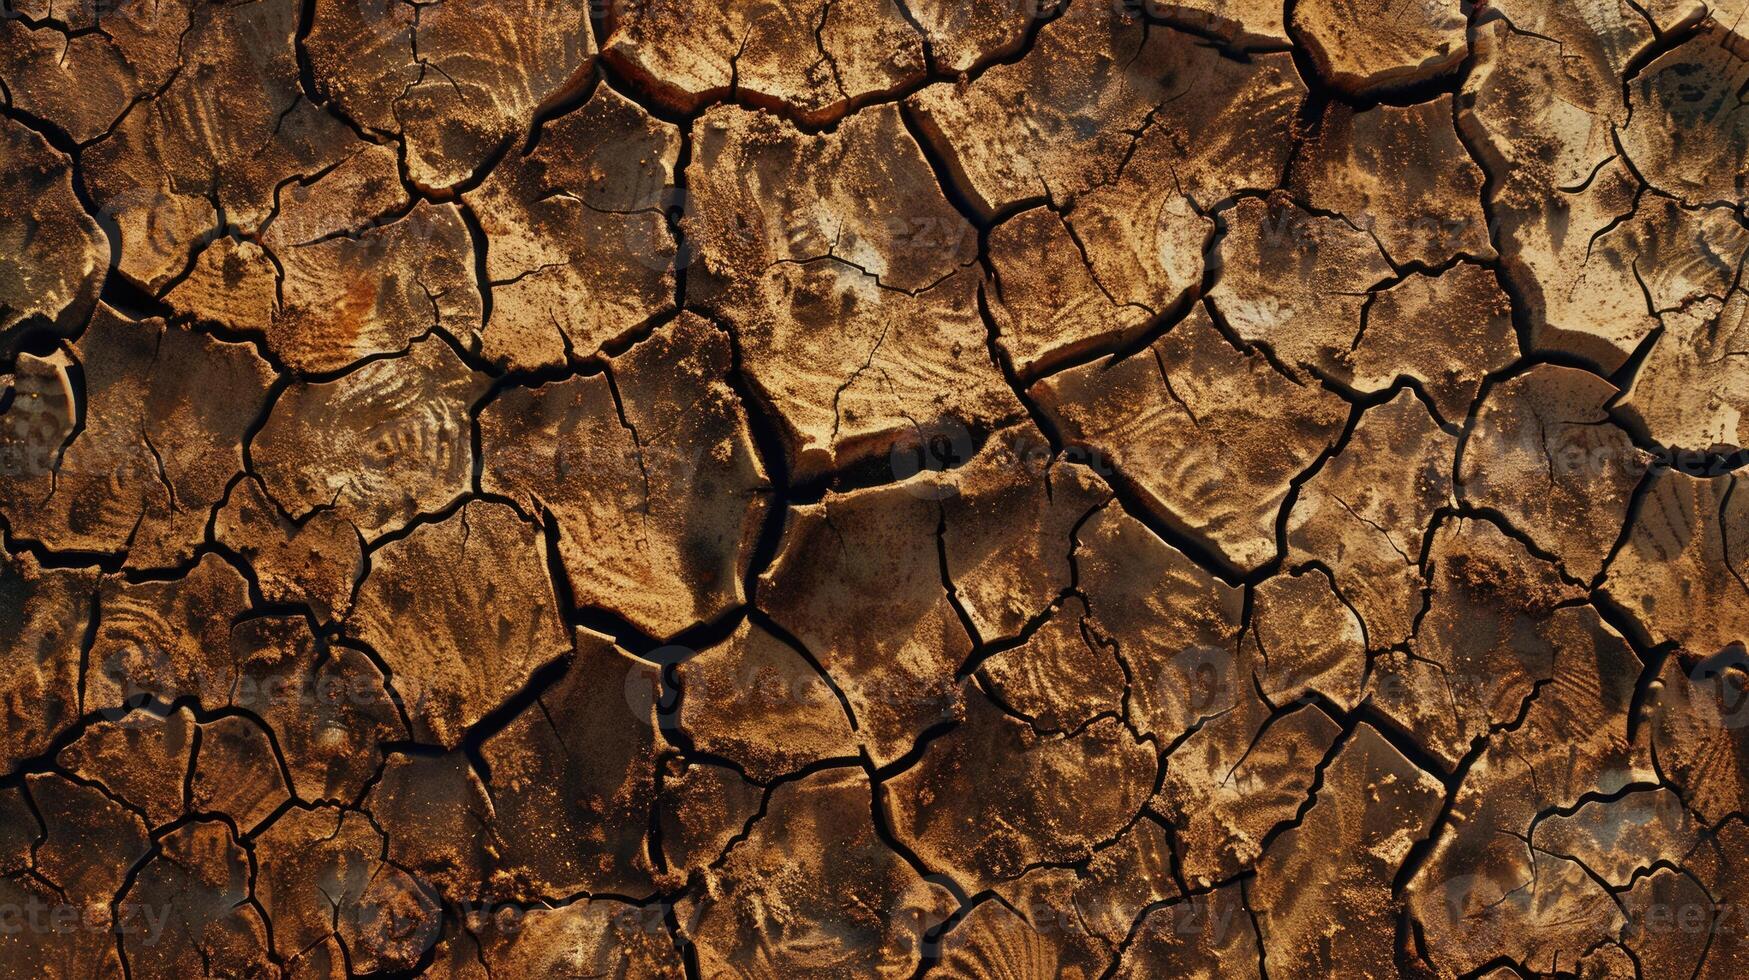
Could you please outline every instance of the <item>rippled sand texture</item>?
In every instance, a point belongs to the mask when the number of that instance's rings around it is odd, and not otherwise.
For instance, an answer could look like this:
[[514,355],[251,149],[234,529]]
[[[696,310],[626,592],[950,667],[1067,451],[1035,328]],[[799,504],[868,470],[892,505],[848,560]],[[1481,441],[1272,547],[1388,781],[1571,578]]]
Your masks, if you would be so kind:
[[1749,493],[1749,95],[1749,0],[994,0],[0,0],[0,977],[914,978],[1740,978],[1749,975]]

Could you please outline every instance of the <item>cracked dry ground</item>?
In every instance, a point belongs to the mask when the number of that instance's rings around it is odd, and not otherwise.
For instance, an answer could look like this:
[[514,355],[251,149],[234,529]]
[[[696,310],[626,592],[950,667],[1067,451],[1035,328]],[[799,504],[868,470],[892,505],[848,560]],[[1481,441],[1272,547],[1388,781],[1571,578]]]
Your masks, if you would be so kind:
[[1745,977],[1749,966],[1749,492],[1736,493],[1749,442],[1749,39],[1744,0],[1712,8],[1690,0],[1203,0],[985,4],[922,0],[620,0],[0,0],[0,977],[847,977]]

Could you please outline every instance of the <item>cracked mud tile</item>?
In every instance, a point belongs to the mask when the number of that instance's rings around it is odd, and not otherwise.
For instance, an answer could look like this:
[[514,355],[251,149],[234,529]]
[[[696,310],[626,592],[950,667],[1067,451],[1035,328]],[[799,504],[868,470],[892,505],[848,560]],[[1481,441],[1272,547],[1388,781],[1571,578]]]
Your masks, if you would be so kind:
[[465,754],[456,752],[441,756],[396,754],[384,761],[380,776],[362,805],[387,839],[387,859],[436,891],[444,902],[456,905],[477,901],[499,853],[492,802]]
[[935,71],[956,74],[969,72],[977,67],[1019,51],[1035,22],[1054,13],[1059,4],[1053,1],[983,4],[968,4],[945,0],[906,0],[901,7],[926,40]]
[[1749,354],[1749,337],[1743,333],[1749,311],[1749,293],[1733,287],[1723,301],[1709,297],[1660,315],[1661,330],[1618,404],[1624,418],[1642,429],[1658,444],[1682,450],[1731,454],[1749,445],[1749,427],[1743,415],[1749,410],[1749,372],[1742,371],[1740,358]]
[[233,626],[249,605],[247,582],[239,572],[217,555],[207,554],[181,578],[133,583],[107,576],[99,586],[99,624],[89,646],[83,678],[83,705],[87,711],[119,709],[147,695],[166,704],[188,696],[209,711],[225,706],[230,701],[237,676]]
[[1026,722],[1004,713],[980,693],[967,692],[964,724],[929,744],[916,764],[887,782],[885,800],[896,834],[928,867],[944,870],[971,892],[1017,876],[1033,865],[1070,863],[1086,859],[1096,844],[1112,838],[1133,820],[1152,790],[1158,765],[1156,751],[1117,720],[1105,717],[1070,735],[1040,735]]
[[[512,919],[524,910],[513,906],[502,909],[463,910],[460,915],[444,915],[441,933],[434,944],[424,973],[456,980],[490,980],[480,938],[483,932],[497,929],[494,913],[512,921],[511,929],[519,928],[520,920]],[[338,945],[329,939],[327,946],[316,946],[308,955],[320,960],[313,963],[308,975],[319,976],[325,980],[339,980],[347,974]]]
[[473,467],[469,414],[472,403],[488,390],[487,378],[468,369],[441,338],[431,337],[417,343],[404,355],[370,360],[332,381],[295,383],[281,394],[251,446],[252,467],[268,494],[295,521],[323,509],[351,523],[368,542],[403,529],[416,517],[441,512],[468,491]]
[[980,665],[978,676],[985,689],[1011,712],[1026,717],[1041,734],[1063,733],[1083,728],[1100,715],[1121,713],[1125,689],[1125,675],[1112,643],[1098,634],[1097,627],[1089,622],[1086,599],[1070,595],[1052,606],[1044,623],[1018,646],[992,655]]
[[731,847],[765,803],[762,788],[747,781],[730,768],[706,763],[689,763],[671,755],[664,759],[660,779],[660,815],[661,847],[669,878],[675,882],[684,882],[691,873],[704,871]]
[[1495,179],[1525,190],[1524,204],[1560,189],[1570,192],[1586,186],[1615,152],[1615,130],[1630,120],[1620,80],[1634,55],[1653,39],[1640,7],[1624,0],[1603,0],[1582,4],[1549,4],[1528,0],[1500,0],[1477,18],[1474,65],[1465,83],[1458,115],[1459,125],[1480,152],[1480,163]]
[[1650,488],[1645,491],[1623,544],[1608,567],[1601,589],[1632,616],[1654,644],[1674,642],[1698,657],[1708,657],[1749,640],[1749,607],[1745,606],[1744,562],[1749,553],[1749,494],[1736,495],[1737,473],[1703,479],[1667,469],[1649,474]]
[[694,206],[683,218],[683,229],[700,256],[687,277],[688,301],[714,313],[734,329],[751,383],[777,416],[793,479],[803,482],[885,454],[905,435],[995,430],[1025,415],[991,358],[978,308],[977,233],[950,204],[895,106],[881,105],[851,115],[830,133],[802,135],[772,115],[733,108],[712,109],[697,121],[689,184]]
[[860,744],[858,736],[830,684],[800,652],[752,621],[744,621],[724,643],[704,650],[677,667],[681,697],[677,723],[697,748],[733,762],[750,778],[763,783],[826,759],[854,757]]
[[603,84],[581,108],[542,125],[537,144],[527,151],[512,151],[467,198],[486,237],[485,274],[491,285],[492,309],[479,340],[482,354],[515,370],[560,365],[575,356],[587,356],[626,337],[673,304],[676,246],[664,212],[685,200],[672,186],[681,140],[679,129],[654,118]]
[[331,935],[293,956],[286,958],[286,973],[296,980],[340,980],[348,976],[347,955],[335,935]]
[[1351,603],[1365,624],[1369,644],[1376,650],[1407,640],[1421,607],[1423,542],[1436,510],[1452,502],[1451,469],[1457,438],[1442,430],[1413,391],[1404,388],[1391,401],[1364,411],[1343,449],[1304,484],[1287,520],[1288,564],[1319,560],[1329,564],[1335,589]]
[[1294,382],[1278,373],[1262,355],[1232,348],[1200,307],[1150,348],[1115,363],[1097,362],[1042,379],[1032,390],[1041,407],[1062,428],[1066,441],[1109,462],[1121,480],[1133,481],[1157,515],[1238,570],[1253,570],[1276,556],[1276,521],[1292,480],[1338,439],[1350,412],[1335,394]]
[[563,677],[542,692],[500,731],[487,738],[480,750],[490,776],[483,781],[492,795],[502,855],[494,889],[522,901],[561,897],[583,891],[642,897],[654,890],[647,842],[657,766],[656,711],[660,685],[659,667],[616,648],[610,638],[580,628],[575,635],[575,652]]
[[335,372],[373,354],[404,350],[417,338],[438,328],[467,343],[478,343],[482,304],[474,268],[473,245],[456,205],[409,201],[399,179],[395,154],[390,147],[365,145],[313,180],[290,183],[276,191],[276,210],[256,240],[218,239],[199,253],[185,277],[164,298],[176,310],[243,332],[260,331],[265,345],[293,369],[310,372]]
[[[445,915],[442,925],[442,931],[433,948],[423,974],[445,977],[449,980],[491,980],[481,950],[477,932],[468,930],[458,921],[458,917]],[[309,965],[300,962],[298,976],[319,977],[323,980],[339,980],[346,976],[346,970],[338,943],[331,939],[303,954]],[[483,926],[487,920],[474,916]]]
[[57,3],[50,0],[16,0],[0,16],[0,75],[12,105],[61,128],[77,143],[88,143],[105,135],[142,100],[158,92],[182,68],[178,47],[196,4],[183,0],[153,3]]
[[58,753],[55,760],[62,769],[79,779],[104,786],[113,795],[142,811],[149,826],[157,828],[173,820],[185,811],[184,783],[196,737],[196,724],[193,714],[186,707],[162,716],[146,710],[136,710],[113,720],[101,720],[86,727],[78,738]]
[[128,976],[147,978],[180,978],[196,976],[259,976],[271,973],[267,925],[258,906],[249,899],[253,868],[248,854],[222,821],[202,820],[180,826],[158,840],[158,852],[118,899],[118,907],[153,910],[160,918],[157,931],[135,930],[121,938]]
[[242,440],[264,405],[272,371],[248,344],[220,341],[181,326],[165,326],[162,320],[131,321],[102,305],[80,340],[46,358],[19,355],[20,376],[31,377],[37,398],[12,404],[0,440],[26,464],[19,478],[0,481],[0,507],[15,535],[40,542],[50,549],[125,554],[129,568],[163,568],[187,563],[232,478],[243,469]]
[[88,571],[44,569],[31,554],[3,555],[4,563],[0,565],[0,719],[0,770],[10,773],[18,763],[45,753],[57,735],[73,723],[81,713],[81,653],[96,587],[96,577]]
[[1583,954],[1577,962],[1577,975],[1598,980],[1627,980],[1638,975],[1642,965],[1637,963],[1625,947],[1613,942],[1599,946]]
[[[984,899],[942,939],[939,962],[929,973],[956,980],[995,976],[1025,978],[1099,975],[1111,956],[1105,944],[1094,941],[1073,919],[1073,907],[1049,901],[1060,895],[1043,895],[1030,890],[1023,901]],[[1056,885],[1071,872],[1041,869],[1028,875],[1024,882],[1049,875]]]
[[1617,937],[1626,921],[1621,907],[1578,862],[1545,849],[1536,828],[1540,813],[1578,811],[1580,803],[1658,781],[1646,745],[1628,742],[1629,717],[1640,663],[1626,643],[1587,608],[1561,611],[1578,627],[1551,645],[1555,657],[1549,680],[1489,734],[1452,796],[1449,813],[1434,832],[1432,849],[1406,882],[1405,894],[1438,976],[1462,975],[1503,956],[1536,973],[1569,967],[1600,941]]
[[1633,974],[1635,966],[1647,976],[1703,976],[1702,967],[1727,961],[1727,955],[1718,955],[1730,944],[1741,942],[1731,934],[1741,932],[1724,918],[1732,913],[1716,909],[1712,899],[1690,872],[1661,867],[1635,882],[1626,897],[1628,925],[1622,936],[1622,958],[1629,959],[1627,972]]
[[492,361],[517,369],[558,365],[626,339],[650,318],[672,308],[676,248],[664,214],[681,193],[672,187],[680,146],[680,130],[653,118],[608,87],[600,85],[581,108],[540,127],[539,143],[527,152],[512,151],[468,197],[486,237],[486,276],[491,284],[491,317],[481,336],[481,351]]
[[1098,976],[1113,964],[1136,919],[1151,905],[1178,896],[1168,835],[1157,821],[1140,817],[1115,840],[1101,845],[1081,867],[1035,867],[1016,880],[1001,883],[941,940],[940,972],[952,977],[1031,977]]
[[1749,77],[1749,42],[1739,32],[1738,21],[1722,17],[1686,43],[1677,46],[1648,65],[1627,84],[1630,122],[1618,130],[1621,148],[1650,186],[1679,198],[1686,206],[1738,208],[1749,189],[1742,173],[1749,164],[1749,128],[1732,109]]
[[1176,179],[1173,168],[1179,154],[1167,130],[1149,129],[1115,181],[1078,197],[1066,214],[1048,206],[1035,207],[1001,223],[990,234],[990,261],[996,274],[985,290],[1003,347],[1022,375],[1029,375],[1134,332],[1180,302],[1202,280],[1205,243],[1215,227],[1212,220],[1197,213],[1187,196],[1161,191]]
[[1537,846],[1573,858],[1614,888],[1627,888],[1636,884],[1636,879],[1652,876],[1648,870],[1661,861],[1680,866],[1706,833],[1675,792],[1665,787],[1628,791],[1617,798],[1587,801],[1573,813],[1557,812],[1538,822],[1534,835]]
[[1225,47],[1242,51],[1283,49],[1293,44],[1285,25],[1283,5],[1261,0],[1159,0],[1143,6],[1151,17],[1195,33],[1213,38]]
[[22,784],[14,784],[0,790],[0,881],[8,880],[31,866],[31,851],[43,832]]
[[556,0],[512,0],[508,2],[454,0],[433,4],[405,4],[389,0],[318,0],[306,45],[317,88],[366,129],[395,139],[403,145],[408,173],[415,185],[445,189],[475,176],[503,145],[525,134],[542,108],[560,103],[589,83],[596,56],[586,5]]
[[1048,369],[1058,361],[1098,347],[1100,343],[1143,325],[1151,312],[1130,298],[1113,296],[1078,253],[1074,235],[1062,215],[1041,206],[1007,220],[991,232],[991,261],[997,272],[985,292],[998,328],[1001,346],[1024,376]]
[[1091,933],[1100,937],[1114,952],[1144,909],[1180,893],[1173,873],[1170,837],[1161,823],[1145,815],[1130,826],[1118,839],[1097,849],[1083,871],[1077,873],[1078,883],[1074,897],[1074,909],[1079,919]]
[[1295,202],[1276,196],[1268,200],[1247,197],[1225,214],[1226,234],[1218,246],[1219,279],[1208,295],[1222,319],[1245,342],[1264,345],[1298,378],[1312,379],[1306,368],[1335,374],[1344,371],[1355,348],[1367,295],[1394,275],[1375,238],[1343,221],[1305,211]]
[[1588,581],[1597,576],[1610,556],[1628,518],[1630,498],[1652,460],[1649,454],[1633,446],[1629,435],[1611,422],[1606,407],[1619,391],[1595,374],[1568,367],[1540,365],[1495,387],[1483,404],[1467,442],[1458,474],[1459,496],[1472,505],[1497,510],[1543,548],[1557,556],[1570,575]]
[[1318,705],[1305,705],[1274,713],[1253,688],[1239,690],[1234,708],[1212,719],[1184,740],[1166,759],[1165,779],[1149,805],[1176,828],[1175,840],[1184,877],[1194,889],[1227,880],[1270,860],[1264,847],[1278,827],[1293,823],[1314,785],[1320,765],[1341,729]]
[[1081,584],[1097,634],[1113,645],[1124,666],[1128,689],[1124,707],[1126,720],[1142,737],[1153,736],[1157,744],[1171,743],[1208,718],[1233,709],[1242,685],[1250,684],[1237,657],[1243,605],[1243,590],[1228,586],[1117,508],[1107,507],[1087,522],[1079,533]]
[[242,715],[229,715],[201,725],[198,749],[188,787],[190,811],[200,813],[222,813],[229,817],[242,834],[252,834],[290,798],[290,789],[280,768],[281,762],[267,731]]
[[948,917],[953,905],[949,891],[927,879],[883,842],[872,821],[874,801],[863,769],[829,769],[777,787],[771,795],[767,811],[721,865],[706,872],[701,894],[684,898],[677,910],[695,946],[702,976],[754,977],[774,974],[806,978],[855,974],[909,975],[918,967],[926,933]]
[[1088,466],[1062,465],[1066,458],[1052,455],[1042,435],[1029,424],[995,432],[979,454],[951,473],[951,491],[941,502],[941,545],[944,573],[958,603],[980,642],[991,643],[1016,638],[1069,587],[1073,578],[1074,531],[1090,514],[1111,500],[1110,491]]
[[684,977],[684,967],[656,906],[642,907],[613,901],[583,899],[554,908],[533,908],[500,913],[480,921],[478,915],[469,919],[468,930],[478,938],[480,959],[488,977],[622,977],[632,980]]
[[1468,155],[1454,127],[1451,95],[1407,107],[1382,106],[1358,112],[1337,102],[1326,109],[1318,128],[1295,161],[1290,183],[1316,208],[1335,212],[1376,236],[1385,254],[1398,265],[1441,266],[1460,254],[1487,262],[1495,257],[1480,199],[1485,177]]
[[733,365],[729,337],[701,318],[688,312],[610,363],[609,373],[574,377],[532,389],[508,388],[480,412],[484,491],[509,495],[531,510],[551,515],[557,526],[557,544],[571,589],[579,605],[612,610],[655,636],[669,637],[696,623],[712,621],[744,601],[743,583],[769,500],[769,486],[748,429],[747,412],[725,380]]
[[366,813],[330,807],[306,808],[299,806],[286,811],[255,839],[255,895],[272,925],[272,947],[280,960],[297,955],[332,936],[341,943],[348,968],[363,973],[409,969],[417,963],[438,936],[440,908],[426,886],[384,858],[385,839]]
[[83,909],[91,904],[107,907],[125,880],[129,867],[146,855],[150,848],[148,833],[140,815],[102,790],[53,773],[27,775],[25,785],[44,828],[44,835],[32,848],[34,874],[67,901]]
[[1366,625],[1335,588],[1335,579],[1320,567],[1273,576],[1254,587],[1251,619],[1247,626],[1245,655],[1250,657],[1258,693],[1273,704],[1283,705],[1308,692],[1317,692],[1344,710],[1352,710],[1360,702],[1369,665]]
[[[407,738],[381,674],[365,655],[352,649],[320,647],[303,619],[257,618],[232,626],[246,599],[243,580],[229,566],[209,557],[181,581],[127,585],[104,582],[99,628],[91,646],[84,704],[112,716],[147,693],[163,703],[190,697],[207,711],[238,710],[270,726],[285,757],[280,761],[264,733],[235,732],[231,737],[245,742],[228,747],[222,741],[202,748],[213,751],[211,775],[221,783],[239,779],[241,796],[225,803],[240,820],[248,811],[248,800],[272,801],[295,789],[303,800],[353,799],[378,769],[377,741]],[[179,765],[171,792],[181,798],[181,778],[189,766]],[[279,766],[283,764],[294,786],[284,786]],[[203,799],[218,799],[208,787]]]
[[110,135],[83,151],[84,176],[94,202],[116,221],[121,240],[120,273],[154,293],[173,281],[188,266],[191,247],[210,233],[230,227],[254,230],[272,213],[278,188],[289,179],[313,174],[340,161],[357,143],[354,134],[339,119],[302,97],[293,40],[299,20],[299,0],[262,0],[252,3],[213,3],[192,5],[189,25],[176,47],[180,64],[162,88],[149,93],[118,121]]
[[1712,657],[1699,657],[1681,650],[1670,654],[1653,686],[1650,710],[1652,750],[1663,773],[1678,786],[1683,802],[1711,826],[1739,812],[1749,797],[1749,779],[1735,761],[1749,742],[1744,726],[1749,722],[1749,676],[1735,651]]
[[794,637],[843,691],[864,746],[877,765],[885,765],[905,754],[925,728],[959,718],[962,708],[954,674],[974,648],[942,582],[937,536],[945,485],[936,474],[925,472],[897,484],[845,493],[828,493],[820,503],[792,508],[777,555],[760,582],[761,605],[777,624]]
[[806,124],[827,124],[841,119],[851,107],[894,92],[924,77],[923,37],[908,24],[904,6],[894,0],[811,0],[805,3],[760,2],[726,5],[695,0],[657,0],[609,6],[609,32],[603,42],[603,58],[670,110],[691,113],[727,97],[787,114]]
[[522,689],[536,670],[564,655],[571,647],[547,567],[547,541],[506,504],[475,500],[440,522],[417,525],[407,536],[388,543],[371,556],[372,570],[360,585],[355,606],[345,625],[347,635],[362,640],[381,655],[415,728],[413,737],[454,749],[468,729]]
[[1370,725],[1361,722],[1322,772],[1322,781],[1300,823],[1278,837],[1261,858],[1255,885],[1248,889],[1263,944],[1263,962],[1269,970],[1290,976],[1397,977],[1394,933],[1401,902],[1393,888],[1393,879],[1414,845],[1426,835],[1446,796],[1439,781],[1404,757]]
[[[28,864],[0,875],[0,899],[22,910],[35,904],[48,911],[64,909],[60,933],[45,927],[40,919],[36,928],[27,928],[14,912],[15,927],[0,932],[0,951],[9,969],[43,975],[62,973],[71,976],[123,976],[115,929],[117,909],[112,904],[126,877],[126,870],[147,857],[152,847],[140,818],[96,789],[84,786],[49,772],[25,777],[31,804],[42,820],[43,836],[17,856]],[[10,808],[4,815],[10,819],[19,811]]]
[[343,617],[351,607],[353,586],[364,574],[363,544],[354,525],[332,509],[315,509],[296,521],[282,511],[257,477],[250,475],[234,483],[213,523],[213,538],[247,562],[266,602],[305,605],[321,623]]
[[[1614,371],[1655,327],[1657,315],[1708,295],[1723,298],[1743,255],[1742,228],[1723,211],[1687,211],[1671,200],[1644,191],[1638,175],[1646,172],[1618,152],[1617,130],[1625,147],[1630,114],[1619,78],[1652,37],[1638,7],[1606,3],[1585,7],[1515,3],[1505,5],[1512,22],[1496,19],[1478,26],[1478,64],[1466,85],[1466,105],[1460,103],[1459,126],[1491,175],[1491,210],[1507,275],[1525,297],[1535,346],[1570,351]],[[1649,106],[1630,116],[1637,123],[1657,113]]]
[[1652,39],[1638,8],[1625,2],[1553,5],[1509,0],[1498,5],[1510,19],[1485,16],[1476,28],[1476,55],[1459,104],[1458,126],[1491,178],[1489,212],[1509,283],[1516,282],[1527,303],[1532,345],[1575,352],[1613,370],[1652,327],[1644,298],[1628,266],[1637,257],[1633,245],[1614,246],[1615,236],[1602,234],[1618,216],[1631,211],[1639,188],[1616,155],[1615,132],[1630,119],[1619,82],[1633,55]]
[[1466,19],[1460,3],[1449,0],[1383,0],[1374,4],[1354,0],[1300,0],[1292,5],[1288,31],[1302,46],[1324,81],[1343,94],[1356,97],[1375,97],[1428,83],[1454,72],[1467,55]]
[[1114,976],[1127,980],[1165,976],[1202,980],[1261,980],[1258,942],[1250,911],[1244,906],[1243,885],[1235,882],[1155,909],[1138,922]]
[[1592,947],[1617,937],[1627,922],[1622,908],[1577,862],[1531,848],[1505,831],[1500,831],[1508,844],[1523,852],[1522,856],[1500,857],[1474,865],[1475,871],[1445,879],[1427,893],[1419,918],[1426,930],[1425,944],[1435,951],[1435,966],[1442,977],[1466,973],[1491,960],[1505,956],[1537,975],[1571,967]]
[[1686,899],[1667,904],[1668,918],[1660,908],[1656,919],[1650,913],[1635,922],[1655,939],[1687,925],[1691,935],[1706,944],[1704,959],[1695,975],[1706,980],[1723,980],[1742,970],[1749,961],[1749,932],[1743,927],[1741,905],[1745,892],[1741,877],[1733,871],[1749,854],[1749,830],[1740,814],[1720,823],[1709,840],[1687,857],[1688,872],[1705,890],[1706,900]]
[[[0,228],[0,338],[8,335],[21,324],[47,321],[61,333],[70,335],[90,313],[109,263],[109,244],[96,222],[80,206],[73,184],[72,160],[52,147],[41,135],[8,118],[0,119],[0,198],[14,203],[7,223]],[[23,29],[14,18],[0,16],[0,37]],[[0,78],[7,70],[0,60]]]
[[1466,418],[1486,376],[1510,364],[1518,353],[1509,300],[1490,269],[1465,262],[1435,275],[1414,273],[1386,289],[1374,292],[1363,313],[1362,332],[1351,346],[1346,365],[1332,365],[1332,375],[1366,393],[1384,392],[1403,375],[1419,381],[1442,420],[1456,425]]
[[[1100,914],[1105,909],[1083,907],[1083,900],[1097,903],[1101,897],[1085,895],[1089,885],[1074,868],[1037,867],[1015,881],[1001,884],[991,900],[981,903],[942,941],[942,959],[949,977],[976,977],[996,975],[1028,977],[1099,976],[1115,957],[1116,944],[1096,931],[1084,913]],[[1132,920],[1148,902],[1130,895],[1134,907],[1110,910],[1118,917],[1126,911]],[[1137,891],[1148,890],[1137,875]]]
[[[52,348],[39,355],[23,349],[12,354],[9,373],[0,374],[0,460],[6,480],[0,491],[0,503],[22,497],[38,508],[54,488],[56,471],[64,455],[66,443],[80,433],[83,412],[75,386],[83,371],[67,345],[52,342]],[[18,514],[12,515],[11,524],[18,522]],[[35,498],[29,497],[28,490],[36,490]]]
[[[843,689],[871,753],[883,763],[904,753],[911,738],[929,725],[955,716],[960,695],[953,688],[953,674],[972,649],[941,578],[944,570],[959,606],[985,642],[1019,635],[1032,618],[1045,612],[1070,581],[1073,527],[1107,499],[1107,492],[1084,467],[1052,467],[1047,444],[1028,427],[998,432],[972,461],[944,476],[921,473],[898,485],[827,496],[821,504],[798,508],[776,560],[762,581],[766,611],[805,646]],[[807,726],[843,724],[824,701],[803,702],[799,700],[784,714]],[[771,647],[776,677],[792,676],[819,694],[800,664]],[[822,741],[822,751],[839,751],[841,731]],[[779,758],[795,765],[796,754],[785,750]],[[763,768],[778,761],[754,757]]]
[[1611,372],[1625,362],[1658,325],[1660,314],[1681,310],[1708,297],[1723,298],[1735,282],[1749,246],[1749,229],[1728,210],[1686,210],[1673,201],[1643,191],[1620,158],[1605,165],[1583,190],[1552,195],[1538,188],[1519,188],[1508,182],[1497,194],[1503,258],[1520,279],[1532,319],[1533,346],[1574,353]]
[[1580,605],[1586,590],[1561,578],[1559,567],[1531,555],[1524,546],[1488,520],[1448,518],[1435,530],[1427,552],[1427,602],[1407,649],[1378,659],[1371,681],[1371,698],[1384,714],[1412,734],[1423,749],[1453,768],[1477,739],[1521,716],[1524,704],[1545,684],[1559,680],[1556,671],[1565,651],[1621,641],[1601,625],[1595,611]]
[[1159,139],[1175,189],[1206,208],[1239,190],[1275,187],[1289,152],[1294,119],[1305,90],[1286,53],[1228,59],[1193,34],[1144,23],[1114,4],[1072,3],[1065,14],[1045,25],[1027,56],[1015,63],[995,66],[967,85],[926,87],[906,101],[974,205],[987,216],[1041,195],[1064,204],[1101,185],[1116,185],[1140,140]]
[[[408,739],[395,698],[397,694],[411,702],[423,691],[413,677],[396,693],[367,654],[345,646],[332,646],[313,636],[302,618],[256,618],[241,624],[233,631],[238,652],[232,705],[255,715],[273,731],[296,797],[305,801],[353,801],[382,768],[381,742]],[[402,656],[406,645],[389,646],[389,656]]]

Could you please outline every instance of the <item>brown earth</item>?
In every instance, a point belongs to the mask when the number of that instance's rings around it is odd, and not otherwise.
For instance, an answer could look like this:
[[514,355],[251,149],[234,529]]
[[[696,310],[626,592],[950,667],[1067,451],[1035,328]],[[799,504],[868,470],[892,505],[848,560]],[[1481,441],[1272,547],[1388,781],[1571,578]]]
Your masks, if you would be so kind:
[[1749,491],[1736,492],[1749,456],[1749,2],[1681,0],[1028,0],[955,4],[939,0],[0,0],[0,977],[1089,977],[1742,978],[1749,966]]

